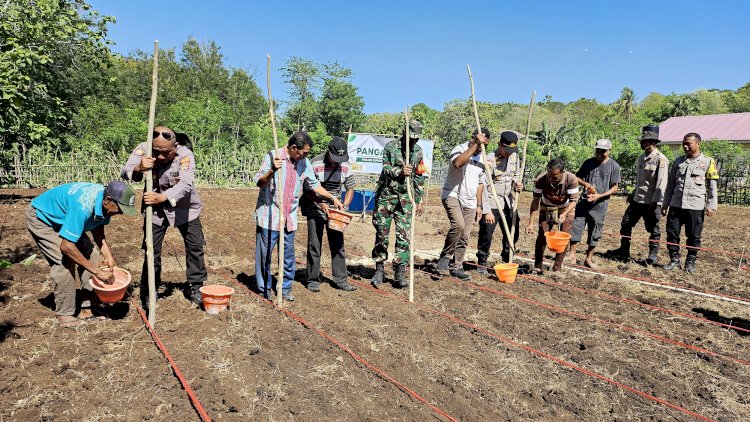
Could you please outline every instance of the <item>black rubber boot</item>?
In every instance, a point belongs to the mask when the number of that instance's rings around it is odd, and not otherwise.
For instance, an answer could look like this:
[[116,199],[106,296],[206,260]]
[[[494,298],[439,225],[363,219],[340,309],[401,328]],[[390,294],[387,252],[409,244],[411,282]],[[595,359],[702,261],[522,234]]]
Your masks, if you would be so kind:
[[374,275],[371,280],[372,285],[376,286],[383,283],[384,277],[384,263],[382,262],[376,262],[376,270]]
[[679,252],[670,252],[670,262],[665,265],[664,268],[666,270],[672,270],[680,267],[680,257]]
[[620,246],[620,248],[612,250],[607,251],[606,254],[609,257],[617,261],[626,262],[630,260],[630,254],[629,243],[627,247]]
[[485,260],[479,260],[478,263],[476,270],[479,274],[483,275],[487,275],[490,273],[489,272],[487,268],[487,261]]
[[698,258],[694,255],[688,255],[686,258],[685,267],[685,271],[690,274],[693,274],[695,271],[696,258]]
[[397,287],[402,288],[408,287],[408,280],[405,279],[405,270],[406,266],[402,264],[400,265],[396,265],[395,268],[394,282]]
[[648,265],[655,265],[657,264],[658,254],[658,245],[659,244],[653,243],[649,245],[649,253],[645,263]]
[[200,307],[202,303],[202,294],[199,289],[204,285],[201,283],[195,283],[197,284],[192,284],[190,287],[190,300],[194,303]]

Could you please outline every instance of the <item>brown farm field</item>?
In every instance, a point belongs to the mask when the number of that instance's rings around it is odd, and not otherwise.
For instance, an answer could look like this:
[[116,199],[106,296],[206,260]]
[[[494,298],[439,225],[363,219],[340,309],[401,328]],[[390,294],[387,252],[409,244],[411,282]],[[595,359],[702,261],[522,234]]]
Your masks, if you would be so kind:
[[[647,250],[642,241],[632,247],[636,261],[624,265],[598,256],[599,274],[570,268],[505,284],[473,272],[470,282],[433,276],[424,271],[439,253],[449,224],[434,187],[424,216],[417,219],[416,236],[415,304],[405,301],[406,291],[387,286],[376,291],[367,284],[375,268],[370,257],[375,232],[369,220],[352,222],[346,233],[348,268],[359,290],[345,293],[326,283],[318,294],[304,289],[306,226],[301,222],[295,244],[299,272],[293,290],[297,301],[285,304],[286,315],[240,286],[254,284],[255,227],[252,217],[258,190],[201,189],[205,205],[202,218],[210,283],[230,285],[236,289],[230,310],[214,317],[192,306],[182,293],[185,263],[178,231],[169,230],[162,258],[164,283],[158,303],[156,331],[210,417],[215,420],[459,420],[464,421],[537,420],[750,420],[750,268],[740,262],[750,229],[750,208],[720,206],[717,216],[705,220],[703,246],[696,275],[639,264]],[[27,267],[18,262],[38,251],[22,221],[25,209],[39,190],[0,190],[0,257],[16,264],[0,273],[0,421],[198,420],[198,414],[134,308],[125,301],[109,308],[112,319],[66,330],[55,325],[48,264],[40,258]],[[117,216],[106,230],[118,264],[141,278],[141,219]],[[605,233],[617,233],[625,204],[621,197],[611,203]],[[521,234],[520,258],[531,256],[532,238]],[[617,247],[618,238],[605,235],[598,251]],[[527,221],[529,193],[520,206],[522,222]],[[324,253],[322,274],[330,276],[330,257]],[[475,259],[476,237],[471,238],[467,260]],[[641,224],[633,235],[647,237]],[[499,252],[499,230],[492,252]]]

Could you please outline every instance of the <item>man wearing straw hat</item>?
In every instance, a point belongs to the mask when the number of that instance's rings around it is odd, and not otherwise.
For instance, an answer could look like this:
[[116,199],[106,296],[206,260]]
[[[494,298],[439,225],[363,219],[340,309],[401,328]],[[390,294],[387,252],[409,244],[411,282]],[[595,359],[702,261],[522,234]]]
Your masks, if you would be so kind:
[[[347,273],[344,243],[344,233],[328,227],[327,220],[329,207],[333,205],[332,202],[319,199],[312,188],[310,182],[306,180],[304,184],[305,195],[300,199],[301,214],[307,217],[308,240],[307,249],[307,289],[313,292],[320,292],[320,262],[322,241],[324,230],[327,234],[332,264],[333,283],[340,289],[346,291],[353,291],[357,288],[347,281]],[[353,198],[355,182],[349,163],[348,144],[342,137],[333,137],[329,143],[327,151],[311,159],[311,165],[316,178],[327,192],[337,199],[341,194],[341,186],[345,186],[346,192],[343,204],[346,211]]]
[[450,154],[448,172],[443,186],[441,199],[450,223],[450,228],[446,235],[444,245],[437,263],[437,270],[443,274],[449,271],[451,276],[463,280],[467,280],[471,277],[463,271],[463,261],[470,234],[475,222],[479,221],[482,217],[482,203],[484,187],[487,183],[485,175],[485,163],[482,162],[481,147],[489,142],[490,131],[483,127],[481,134],[475,129],[470,141],[460,144],[453,148]]
[[[199,216],[202,209],[202,202],[194,184],[195,172],[195,161],[192,151],[178,142],[178,135],[168,127],[155,127],[153,134],[152,156],[145,156],[146,143],[139,144],[133,151],[121,172],[121,178],[138,182],[142,180],[149,169],[153,171],[153,192],[144,192],[143,203],[152,206],[152,220],[155,284],[159,285],[161,281],[161,257],[163,240],[169,227],[176,227],[184,239],[186,259],[186,276],[189,286],[184,295],[199,306],[201,302],[201,294],[199,290],[208,276],[204,260],[204,252],[205,240]],[[145,258],[142,269],[140,294],[141,300],[145,305],[148,301],[147,276],[147,262]],[[145,235],[142,248],[146,250]]]
[[[280,212],[283,208],[285,218],[284,237],[284,272],[282,286],[282,298],[290,302],[296,300],[291,292],[296,268],[294,240],[298,224],[297,211],[305,182],[309,183],[309,187],[319,196],[331,202],[339,209],[345,208],[339,199],[328,192],[316,178],[310,161],[307,157],[313,145],[312,141],[307,133],[299,131],[292,134],[286,147],[266,153],[260,168],[253,178],[260,189],[255,211],[256,229],[256,240],[255,263],[257,289],[264,297],[269,298],[272,292],[272,281],[271,266],[272,252],[280,236],[279,228]],[[284,197],[281,206],[278,202],[277,184],[283,184]],[[281,170],[279,177],[274,176]]]
[[[538,274],[543,273],[543,261],[546,244],[545,233],[557,228],[560,224],[563,232],[571,233],[574,219],[574,211],[579,198],[579,190],[578,179],[575,174],[565,170],[564,162],[560,159],[553,159],[547,163],[547,171],[538,176],[534,183],[533,197],[530,209],[530,219],[525,231],[529,235],[533,234],[534,228],[539,227],[535,247],[535,254],[534,271]],[[565,252],[556,254],[553,271],[561,271]]]
[[649,252],[645,263],[652,266],[657,263],[660,235],[659,223],[661,216],[662,203],[668,180],[668,158],[658,150],[657,145],[659,141],[659,126],[653,125],[647,125],[642,128],[642,135],[639,141],[640,146],[644,153],[639,156],[637,164],[637,174],[634,190],[628,196],[628,206],[622,218],[620,231],[621,239],[621,246],[617,249],[608,251],[608,255],[618,260],[629,261],[632,230],[642,217],[645,227],[650,235]]
[[377,187],[375,209],[373,215],[373,224],[376,230],[375,244],[371,254],[376,264],[376,271],[371,281],[376,286],[384,282],[384,263],[387,259],[388,251],[388,242],[391,225],[395,220],[396,235],[395,256],[393,261],[395,274],[394,282],[397,287],[403,288],[408,287],[408,280],[404,278],[406,266],[409,262],[409,233],[411,226],[411,215],[412,207],[407,190],[406,177],[410,175],[417,215],[421,215],[423,211],[422,199],[424,194],[424,184],[425,180],[422,160],[424,155],[421,148],[417,143],[421,135],[422,124],[413,119],[409,124],[409,143],[411,157],[406,158],[406,134],[404,129],[401,137],[388,143],[383,149],[383,166]]
[[[105,283],[112,283],[115,262],[105,237],[104,226],[109,224],[111,217],[118,214],[135,215],[136,211],[134,206],[135,194],[127,184],[121,181],[113,181],[106,186],[90,183],[68,183],[49,190],[33,199],[26,213],[26,225],[34,240],[51,267],[50,274],[53,283],[56,318],[61,327],[75,327],[103,317],[95,317],[91,310],[92,287],[90,281],[92,275]],[[78,301],[75,277],[77,264],[82,288],[82,294]],[[87,230],[92,233],[97,250],[86,234]],[[80,304],[80,311],[75,316],[77,304]]]
[[603,233],[604,222],[608,208],[609,200],[612,194],[616,193],[621,179],[621,170],[619,165],[614,159],[610,158],[611,141],[607,139],[598,139],[595,145],[595,156],[584,161],[576,174],[579,183],[584,189],[582,200],[577,203],[570,245],[569,259],[572,264],[576,264],[576,246],[581,241],[584,229],[588,225],[588,237],[587,242],[588,246],[584,263],[586,267],[593,268],[593,254]]
[[[488,164],[492,170],[493,181],[500,204],[496,204],[493,198],[488,193],[489,189],[485,189],[483,202],[485,209],[484,216],[479,223],[479,232],[477,246],[477,254],[478,262],[477,271],[481,274],[488,274],[487,268],[487,262],[490,252],[494,232],[500,217],[500,211],[504,214],[507,222],[512,222],[513,192],[521,192],[523,188],[520,172],[520,163],[517,146],[518,138],[515,132],[509,131],[503,131],[500,137],[500,142],[494,154],[487,157]],[[510,257],[510,242],[502,230],[503,238],[501,258],[503,262],[508,262]],[[517,210],[515,217],[516,224],[514,236],[514,246],[520,235],[519,228],[519,220]]]

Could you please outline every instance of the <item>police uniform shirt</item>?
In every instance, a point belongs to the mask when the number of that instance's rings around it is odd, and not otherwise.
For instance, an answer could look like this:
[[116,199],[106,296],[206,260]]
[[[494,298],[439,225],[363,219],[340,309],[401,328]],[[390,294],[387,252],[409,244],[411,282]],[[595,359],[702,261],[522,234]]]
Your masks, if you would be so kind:
[[[202,208],[202,202],[194,185],[195,169],[195,161],[192,151],[181,145],[177,145],[175,157],[170,161],[154,167],[153,172],[153,191],[167,196],[167,201],[153,207],[153,224],[162,225],[165,219],[173,226],[178,226],[198,218]],[[142,143],[134,149],[121,172],[121,177],[127,180],[138,182],[143,180],[143,173],[133,171],[145,154],[147,143]]]
[[[513,152],[507,157],[499,157],[494,154],[488,155],[487,160],[492,170],[495,190],[501,203],[499,208],[492,197],[491,192],[486,188],[487,196],[485,196],[485,201],[493,209],[503,209],[507,206],[512,208],[513,198],[513,189],[516,184],[520,183],[520,164],[517,152]],[[486,214],[491,211],[486,209]]]
[[650,154],[643,153],[639,158],[637,164],[637,174],[635,188],[633,192],[633,201],[640,204],[653,204],[662,205],[663,200],[668,180],[668,158],[655,148]]
[[664,203],[671,207],[693,210],[701,210],[706,209],[717,210],[718,200],[716,193],[716,187],[719,176],[713,159],[702,154],[691,159],[684,156],[677,158],[670,169]]

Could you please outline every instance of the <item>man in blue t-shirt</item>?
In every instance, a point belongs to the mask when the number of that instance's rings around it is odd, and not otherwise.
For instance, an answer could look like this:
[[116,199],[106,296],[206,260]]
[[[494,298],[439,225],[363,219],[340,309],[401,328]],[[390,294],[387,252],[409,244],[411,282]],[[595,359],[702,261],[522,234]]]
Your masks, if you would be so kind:
[[[45,192],[33,199],[26,213],[26,225],[34,240],[51,267],[50,274],[53,284],[55,303],[55,311],[58,323],[63,327],[74,327],[98,318],[91,313],[90,295],[92,288],[89,280],[92,275],[106,283],[113,282],[113,269],[115,262],[105,238],[104,226],[108,224],[111,216],[119,214],[136,215],[134,204],[135,196],[133,191],[125,182],[113,181],[106,186],[90,183],[70,183],[61,185]],[[76,297],[76,286],[74,272],[77,263],[83,289],[79,314],[75,315],[77,302]],[[91,231],[99,251],[96,251],[85,232]],[[104,265],[100,266],[100,252]]]

